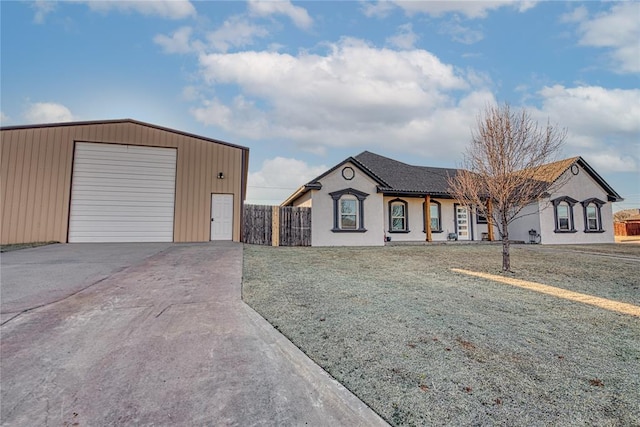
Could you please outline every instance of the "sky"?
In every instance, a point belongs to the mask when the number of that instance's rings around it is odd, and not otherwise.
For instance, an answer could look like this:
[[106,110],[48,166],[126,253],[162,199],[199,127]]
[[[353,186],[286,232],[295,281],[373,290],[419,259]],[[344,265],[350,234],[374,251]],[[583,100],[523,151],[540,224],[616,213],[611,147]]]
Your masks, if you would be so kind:
[[480,1],[300,1],[111,1],[0,1],[0,118],[3,126],[42,123],[130,118],[251,148],[247,203],[279,204],[301,186],[333,166],[366,150],[414,165],[458,168],[480,114],[488,105],[508,103],[512,108],[525,108],[534,120],[567,129],[567,138],[560,157],[582,156],[626,201],[614,204],[614,211],[640,207],[640,2]]

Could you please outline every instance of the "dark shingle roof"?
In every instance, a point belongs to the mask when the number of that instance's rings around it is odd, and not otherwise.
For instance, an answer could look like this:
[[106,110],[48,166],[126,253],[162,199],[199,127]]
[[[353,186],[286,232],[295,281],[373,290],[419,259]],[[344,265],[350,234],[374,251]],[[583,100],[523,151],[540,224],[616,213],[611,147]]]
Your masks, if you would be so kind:
[[[355,156],[348,158],[300,188],[285,201],[282,205],[288,205],[309,190],[322,188],[320,180],[348,162],[353,162],[378,183],[378,191],[388,195],[409,196],[421,196],[428,195],[444,197],[451,197],[447,178],[457,175],[459,169],[445,168],[414,166],[366,151]],[[535,173],[535,177],[545,183],[551,183],[574,164],[578,164],[607,192],[609,201],[623,201],[621,197],[580,157],[574,157],[541,166]]]
[[380,190],[386,192],[432,194],[449,194],[448,177],[452,177],[457,173],[457,169],[431,167],[417,166],[410,165],[366,151],[354,157],[354,159],[359,165],[367,170],[381,181]]

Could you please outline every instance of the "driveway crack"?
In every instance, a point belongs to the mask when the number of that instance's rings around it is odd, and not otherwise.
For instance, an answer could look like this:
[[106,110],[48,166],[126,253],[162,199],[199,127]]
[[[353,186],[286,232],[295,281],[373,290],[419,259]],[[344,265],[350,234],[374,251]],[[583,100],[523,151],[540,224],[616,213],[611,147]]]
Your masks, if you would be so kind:
[[100,279],[74,292],[59,299],[32,307],[23,310],[17,313],[17,314],[1,323],[0,322],[0,326],[4,326],[4,325],[20,316],[25,313],[63,301],[76,295],[104,281],[113,275],[122,271],[127,268],[125,267],[119,269]]

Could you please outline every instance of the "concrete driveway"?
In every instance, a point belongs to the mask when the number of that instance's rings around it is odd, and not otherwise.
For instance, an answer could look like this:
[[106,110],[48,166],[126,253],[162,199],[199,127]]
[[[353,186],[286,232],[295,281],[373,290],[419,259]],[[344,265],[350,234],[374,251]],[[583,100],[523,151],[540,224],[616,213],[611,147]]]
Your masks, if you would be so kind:
[[387,425],[384,421],[311,361],[241,300],[242,245],[233,243],[216,244],[82,244],[56,245],[6,253],[1,256],[2,325],[0,329],[0,423],[13,426],[52,425],[226,425],[232,426],[343,425]]

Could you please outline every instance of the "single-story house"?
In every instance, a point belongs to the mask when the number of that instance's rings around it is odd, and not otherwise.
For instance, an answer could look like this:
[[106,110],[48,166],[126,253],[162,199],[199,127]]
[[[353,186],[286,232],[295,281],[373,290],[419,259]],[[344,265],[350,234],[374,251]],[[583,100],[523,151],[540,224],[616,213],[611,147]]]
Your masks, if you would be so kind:
[[0,127],[0,192],[1,218],[0,243],[5,244],[44,241],[73,242],[197,242],[213,240],[240,240],[242,211],[246,193],[249,155],[249,148],[129,119],[116,120]]
[[[456,174],[457,169],[417,166],[410,165],[366,151],[356,156],[348,158],[301,187],[283,202],[282,206],[311,207],[312,246],[370,246],[383,245],[388,241],[413,242],[457,240],[499,240],[497,229],[491,225],[487,218],[461,204],[449,192],[448,178]],[[522,216],[509,226],[510,240],[550,244],[565,243],[598,243],[614,241],[612,203],[623,199],[580,156],[547,165],[545,171],[554,175],[546,177],[552,182],[562,178],[562,184],[554,194],[549,194],[544,200],[527,206]]]

